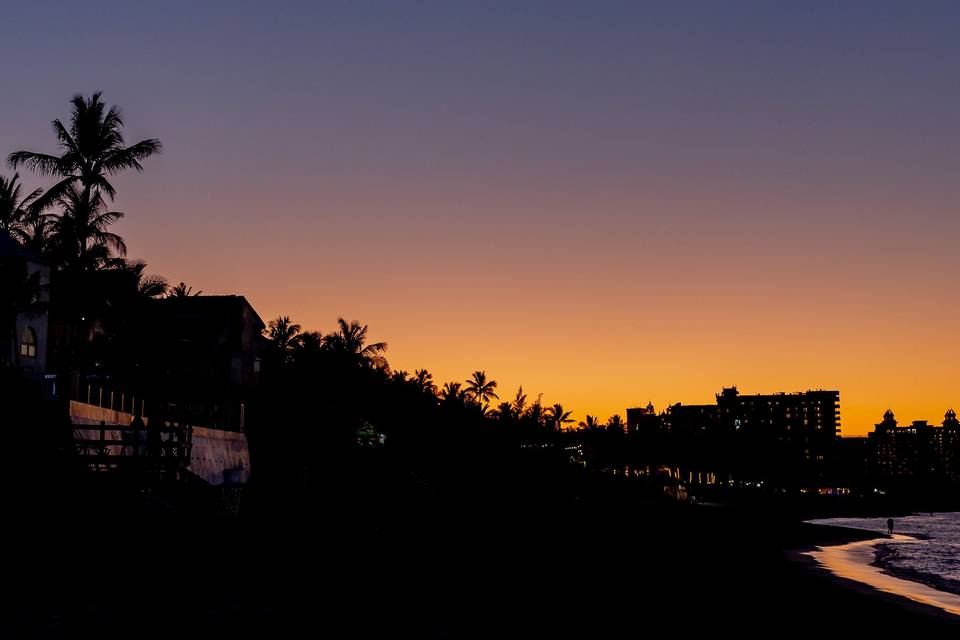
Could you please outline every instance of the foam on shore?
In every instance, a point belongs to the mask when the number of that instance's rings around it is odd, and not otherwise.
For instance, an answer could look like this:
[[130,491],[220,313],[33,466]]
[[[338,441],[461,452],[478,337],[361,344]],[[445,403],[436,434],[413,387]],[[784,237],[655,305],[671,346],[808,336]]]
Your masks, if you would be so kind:
[[[886,573],[880,568],[873,565],[877,545],[891,542],[890,538],[878,538],[869,540],[851,542],[843,545],[819,547],[814,551],[804,552],[821,566],[836,576],[865,584],[880,591],[904,597],[916,602],[939,608],[948,613],[960,616],[960,596],[933,588],[921,583],[895,577]],[[902,535],[894,535],[891,540],[906,544],[918,541],[914,538]]]

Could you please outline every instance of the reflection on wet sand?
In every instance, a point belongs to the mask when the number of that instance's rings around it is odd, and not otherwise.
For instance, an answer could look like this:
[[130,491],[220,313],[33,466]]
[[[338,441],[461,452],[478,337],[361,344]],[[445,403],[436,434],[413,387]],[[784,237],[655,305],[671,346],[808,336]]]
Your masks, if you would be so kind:
[[[818,547],[816,551],[806,552],[822,566],[838,577],[849,579],[868,585],[878,590],[908,598],[914,601],[939,608],[952,614],[960,616],[960,596],[946,592],[937,590],[923,584],[894,577],[886,574],[878,567],[871,565],[875,557],[876,545],[891,542],[886,537],[871,540],[859,541],[838,546]],[[892,540],[906,545],[917,541],[913,537],[894,534]]]

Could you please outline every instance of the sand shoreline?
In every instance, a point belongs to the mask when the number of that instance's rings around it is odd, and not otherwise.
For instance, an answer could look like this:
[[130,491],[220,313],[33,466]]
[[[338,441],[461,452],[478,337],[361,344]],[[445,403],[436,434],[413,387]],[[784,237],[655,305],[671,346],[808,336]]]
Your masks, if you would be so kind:
[[[896,543],[909,543],[917,539],[906,536],[888,536],[865,530],[834,525],[816,525],[829,527],[834,530],[832,539],[789,552],[788,557],[820,573],[835,583],[914,611],[960,623],[960,595],[935,588],[936,585],[919,580],[917,576],[896,575],[874,561],[881,545],[890,545],[892,541]],[[844,535],[842,530],[849,532]]]

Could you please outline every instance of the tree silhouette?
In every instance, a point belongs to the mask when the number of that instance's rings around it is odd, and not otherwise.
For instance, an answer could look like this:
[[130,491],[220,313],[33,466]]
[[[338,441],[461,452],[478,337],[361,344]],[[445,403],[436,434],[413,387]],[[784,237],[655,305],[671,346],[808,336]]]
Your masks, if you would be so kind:
[[616,414],[609,418],[606,424],[606,428],[610,431],[615,432],[624,432],[625,426],[620,415]]
[[542,403],[542,394],[540,394],[524,413],[523,416],[525,423],[533,427],[542,427],[546,424],[547,414],[543,408]]
[[195,297],[201,295],[202,291],[193,292],[192,287],[181,281],[179,284],[171,288],[168,293],[168,297],[180,298],[183,297]]
[[501,402],[493,412],[501,422],[507,424],[511,423],[515,420],[515,416],[511,402]]
[[362,325],[355,320],[348,323],[342,318],[338,318],[338,330],[327,334],[323,338],[324,347],[331,352],[344,356],[356,364],[381,369],[386,368],[386,359],[383,355],[387,348],[387,342],[367,343],[368,325]]
[[114,258],[107,261],[102,269],[82,273],[83,290],[66,292],[62,282],[59,289],[54,290],[51,298],[63,305],[65,296],[72,296],[65,306],[59,307],[59,312],[70,311],[82,311],[82,317],[95,318],[96,324],[104,335],[109,335],[111,339],[98,345],[96,361],[117,365],[126,359],[120,352],[122,344],[134,345],[143,340],[142,329],[137,330],[142,320],[149,311],[148,301],[164,296],[168,283],[162,276],[146,273],[147,264],[143,261]]
[[141,161],[161,151],[161,142],[155,139],[145,139],[127,147],[122,131],[124,123],[119,106],[113,105],[108,110],[101,98],[101,92],[94,92],[89,99],[80,94],[75,94],[71,100],[72,110],[67,126],[57,119],[51,123],[58,142],[60,156],[22,150],[11,153],[7,159],[14,169],[24,165],[39,175],[61,179],[35,200],[35,206],[42,208],[57,201],[72,187],[88,194],[104,194],[112,200],[117,192],[107,178],[128,169],[143,171]]
[[587,414],[584,421],[579,422],[578,426],[581,429],[589,431],[593,431],[597,430],[602,426],[598,418],[594,416]]
[[461,389],[461,383],[453,382],[449,382],[444,385],[439,394],[440,399],[444,404],[451,405],[464,405],[466,398],[465,391]]
[[145,274],[147,264],[139,260],[116,260],[111,262],[108,271],[112,274],[119,276],[118,280],[125,280],[124,285],[127,292],[143,298],[158,298],[165,295],[169,286],[167,280],[162,276],[154,274]]
[[50,215],[33,210],[21,224],[16,234],[17,238],[25,248],[29,249],[40,255],[47,255],[51,249],[51,239],[52,227],[55,217]]
[[527,395],[523,393],[523,388],[521,384],[518,389],[514,399],[511,404],[511,410],[515,418],[519,419],[524,413],[526,409]]
[[22,242],[28,237],[29,222],[32,217],[31,205],[43,192],[39,188],[24,196],[23,187],[19,180],[19,174],[15,174],[10,180],[0,175],[0,231],[5,231],[12,237],[16,238]]
[[546,415],[548,422],[552,424],[555,430],[559,431],[563,429],[563,424],[574,422],[571,417],[572,411],[565,411],[561,404],[555,404],[552,406],[547,408]]
[[436,396],[437,388],[433,380],[432,374],[428,371],[424,369],[416,369],[412,382],[425,394],[432,396]]
[[496,381],[488,380],[485,371],[476,371],[472,374],[472,378],[466,382],[465,393],[467,398],[483,408],[486,409],[491,399],[500,399],[495,392],[497,385]]
[[316,356],[323,348],[322,341],[323,339],[321,333],[314,331],[300,333],[293,339],[292,350],[294,359],[304,360],[310,357]]
[[268,322],[267,336],[271,341],[274,351],[278,356],[281,362],[285,363],[291,361],[293,356],[293,352],[297,344],[301,329],[300,325],[292,322],[289,316],[281,316]]
[[126,246],[122,238],[107,229],[115,222],[125,216],[123,212],[107,211],[105,201],[99,193],[78,189],[72,185],[67,185],[57,200],[63,214],[54,218],[50,230],[51,251],[63,268],[79,271],[90,271],[106,267],[115,253],[123,257],[126,253]]

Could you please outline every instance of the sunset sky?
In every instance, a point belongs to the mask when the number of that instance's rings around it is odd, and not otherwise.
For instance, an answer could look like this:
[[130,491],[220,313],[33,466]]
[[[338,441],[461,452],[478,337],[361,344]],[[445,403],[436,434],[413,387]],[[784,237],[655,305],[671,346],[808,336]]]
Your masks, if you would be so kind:
[[960,409],[958,275],[960,271],[960,3],[952,2],[241,2],[85,3],[32,1],[5,6],[0,26],[0,150],[55,151],[50,119],[67,116],[70,95],[99,89],[126,110],[128,138],[159,137],[165,150],[142,174],[119,177],[116,207],[129,215],[116,229],[150,269],[209,293],[242,293],[266,319],[286,313],[309,329],[329,330],[339,315],[369,323],[373,338],[388,340],[391,365],[398,369],[428,368],[441,383],[485,368],[507,398],[521,382],[532,397],[605,418],[636,404],[707,403],[721,387],[736,384],[745,393],[839,388],[844,435],[863,434],[891,407],[900,420],[940,420],[950,405]]

